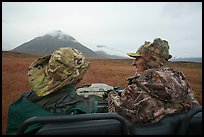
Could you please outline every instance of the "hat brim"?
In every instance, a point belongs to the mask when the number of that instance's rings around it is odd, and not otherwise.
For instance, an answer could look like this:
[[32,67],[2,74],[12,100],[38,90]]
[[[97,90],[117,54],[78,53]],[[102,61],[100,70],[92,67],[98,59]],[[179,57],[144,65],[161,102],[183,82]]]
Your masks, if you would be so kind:
[[141,57],[141,54],[137,53],[127,53],[127,55],[134,58]]
[[50,82],[50,78],[49,75],[46,74],[46,69],[48,65],[49,60],[51,56],[52,55],[48,55],[48,56],[41,57],[33,62],[30,66],[29,69],[28,73],[28,77],[29,81],[32,86],[33,90],[35,91],[38,96],[43,96],[47,94],[47,93],[42,92],[42,90],[46,90],[44,89],[48,87],[46,85]]

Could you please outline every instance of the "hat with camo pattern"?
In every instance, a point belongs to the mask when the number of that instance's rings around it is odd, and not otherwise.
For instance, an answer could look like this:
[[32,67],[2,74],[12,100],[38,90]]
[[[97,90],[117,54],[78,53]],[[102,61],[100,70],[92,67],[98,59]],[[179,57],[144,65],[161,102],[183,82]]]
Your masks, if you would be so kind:
[[51,93],[56,91],[62,87],[66,85],[70,84],[79,80],[83,77],[86,71],[89,66],[89,62],[85,60],[85,58],[82,54],[81,52],[76,49],[72,48],[64,47],[53,52],[53,54],[46,56],[41,57],[33,62],[30,66],[29,68],[28,75],[29,82],[30,82],[32,87],[38,96],[45,96]]
[[146,41],[145,42],[143,45],[141,45],[135,53],[127,53],[130,57],[134,57],[135,58],[139,56],[143,56],[143,55],[151,53],[152,54],[157,56],[158,57],[166,59],[164,60],[168,60],[173,56],[169,54],[169,45],[167,41],[165,40],[160,39],[162,38],[155,38],[153,42],[153,43]]

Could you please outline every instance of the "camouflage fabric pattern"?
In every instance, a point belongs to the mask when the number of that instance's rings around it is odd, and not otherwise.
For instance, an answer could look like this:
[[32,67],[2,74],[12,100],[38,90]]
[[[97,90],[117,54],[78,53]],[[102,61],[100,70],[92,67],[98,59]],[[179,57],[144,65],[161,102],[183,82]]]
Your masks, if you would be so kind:
[[136,53],[143,55],[144,54],[149,54],[149,53],[157,56],[161,58],[163,58],[167,60],[171,58],[172,57],[169,53],[169,45],[167,41],[165,40],[160,39],[162,38],[155,38],[153,42],[153,43],[145,41],[145,43],[139,47],[139,48]]
[[84,55],[83,57],[82,53],[77,50],[72,48],[64,47],[65,48],[60,48],[57,50],[51,55],[42,57],[32,63],[29,68],[28,75],[29,82],[31,83],[32,87],[38,96],[45,96],[51,93],[52,92],[56,91],[64,86],[68,84],[70,84],[82,78],[84,75],[86,71],[89,66],[89,62],[86,61]]
[[140,46],[136,52],[137,53],[128,53],[129,56],[132,57],[136,58],[140,56],[142,56],[145,60],[145,65],[147,69],[152,68],[157,68],[163,66],[166,61],[167,61],[172,57],[169,53],[169,45],[167,41],[160,38],[155,38],[153,42],[153,43],[147,41],[146,40],[144,44]]
[[146,59],[146,56],[143,57],[145,60],[144,66],[145,65],[147,69],[154,68],[158,68],[164,66],[164,65],[167,61],[163,58],[157,57],[159,56],[152,55],[151,54],[150,59]]
[[195,98],[194,93],[186,79],[183,73],[179,71],[172,68],[164,67],[154,69],[150,69],[143,72],[134,77],[128,79],[129,84],[125,91],[120,96],[116,93],[113,92],[108,95],[109,102],[109,112],[116,112],[120,114],[128,119],[134,123],[144,123],[155,122],[161,119],[167,114],[183,111],[187,111],[194,107],[199,106],[199,104]]

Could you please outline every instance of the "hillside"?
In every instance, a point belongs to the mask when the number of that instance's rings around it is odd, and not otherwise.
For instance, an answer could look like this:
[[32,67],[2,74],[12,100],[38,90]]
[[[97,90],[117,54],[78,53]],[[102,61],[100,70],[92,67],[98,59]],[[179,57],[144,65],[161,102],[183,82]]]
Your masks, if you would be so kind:
[[80,43],[75,39],[71,36],[63,33],[64,32],[58,31],[54,31],[41,36],[39,36],[29,41],[24,43],[17,47],[11,50],[12,51],[22,53],[37,55],[46,55],[50,54],[60,47],[70,47],[75,48],[81,51],[86,57],[93,58],[100,58],[100,55],[97,54],[93,51]]

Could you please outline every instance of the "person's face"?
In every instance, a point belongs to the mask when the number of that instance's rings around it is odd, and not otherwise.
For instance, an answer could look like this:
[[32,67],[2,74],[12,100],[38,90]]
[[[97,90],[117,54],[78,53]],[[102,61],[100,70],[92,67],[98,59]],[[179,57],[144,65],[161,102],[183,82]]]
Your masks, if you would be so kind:
[[137,75],[139,73],[144,71],[145,69],[146,71],[146,68],[144,64],[145,64],[145,60],[141,57],[136,57],[138,58],[135,58],[132,64],[134,67],[135,65],[135,75]]

